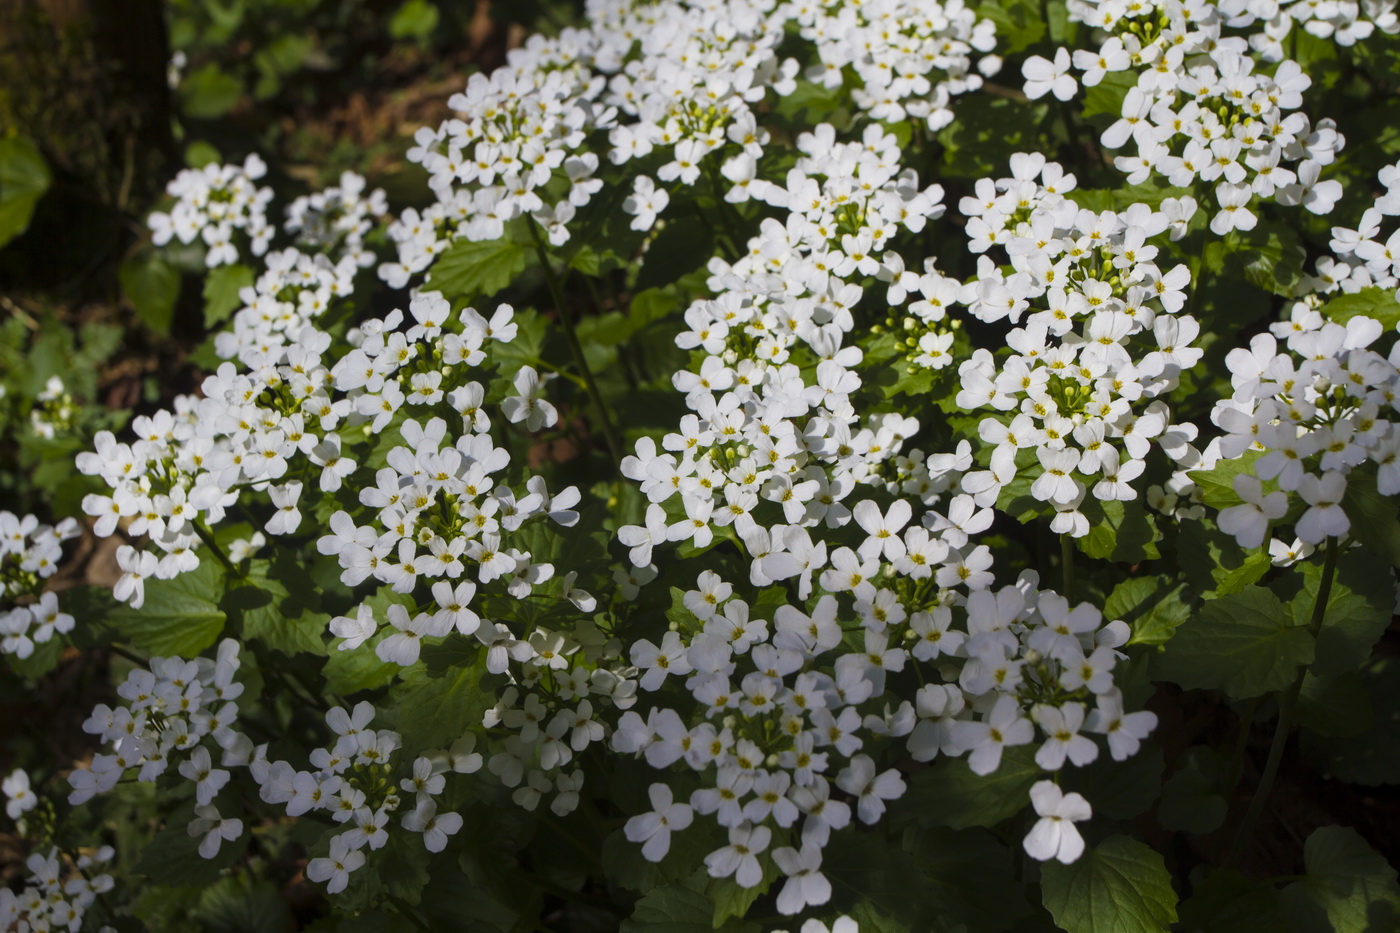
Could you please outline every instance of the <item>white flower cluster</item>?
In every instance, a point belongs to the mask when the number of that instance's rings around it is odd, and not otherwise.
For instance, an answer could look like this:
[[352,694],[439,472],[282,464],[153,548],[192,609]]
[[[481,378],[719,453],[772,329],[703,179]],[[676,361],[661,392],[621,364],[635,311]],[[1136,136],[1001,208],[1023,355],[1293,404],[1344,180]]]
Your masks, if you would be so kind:
[[[178,759],[178,773],[193,783],[197,817],[190,834],[202,836],[200,854],[211,859],[222,841],[236,839],[242,832],[241,821],[220,819],[213,800],[231,777],[227,767],[247,764],[255,754],[252,741],[235,729],[239,713],[236,702],[244,687],[233,678],[241,665],[237,641],[225,638],[218,646],[216,659],[151,658],[149,669],[134,669],[116,691],[124,702],[115,708],[99,703],[82,729],[101,738],[111,750],[94,755],[88,767],[69,773],[69,804],[78,805],[109,791],[134,768],[137,781],[154,782]],[[219,766],[215,764],[207,738],[219,752]]]
[[338,706],[327,712],[326,723],[336,737],[332,745],[310,751],[311,770],[298,770],[286,761],[269,762],[260,756],[249,764],[250,773],[258,784],[263,802],[284,807],[289,817],[323,810],[336,823],[348,827],[330,838],[328,856],[310,859],[306,876],[314,882],[326,882],[329,894],[345,889],[351,874],[366,863],[364,849],[379,850],[387,843],[393,815],[410,805],[398,820],[403,828],[421,834],[427,851],[441,852],[450,837],[460,830],[464,820],[456,813],[438,813],[436,798],[444,793],[447,772],[472,773],[482,766],[481,756],[472,751],[476,737],[469,733],[449,751],[417,756],[407,771],[398,760],[401,741],[399,733],[369,728],[376,714],[372,703],[360,702],[351,713]]
[[[1400,224],[1386,232],[1383,227],[1388,218],[1400,217],[1400,162],[1382,168],[1377,175],[1381,191],[1371,207],[1364,211],[1355,229],[1338,226],[1333,227],[1330,245],[1334,256],[1318,258],[1315,275],[1304,284],[1321,294],[1337,292],[1354,293],[1370,286],[1393,290],[1400,289]],[[1295,310],[1295,317],[1315,312],[1309,306]]]
[[933,3],[887,0],[849,4],[841,0],[791,0],[778,13],[799,25],[801,36],[814,44],[820,60],[805,76],[830,90],[842,90],[847,82],[845,70],[850,68],[861,82],[847,89],[852,101],[873,120],[895,124],[910,118],[920,120],[932,132],[952,123],[951,97],[980,89],[984,79],[1000,71],[1000,57],[986,54],[974,63],[974,52],[991,53],[995,46],[995,24],[990,20],[981,18],[960,0]]
[[[9,887],[0,888],[0,929],[16,931],[20,933],[45,933],[62,929],[78,931],[97,897],[115,887],[112,876],[97,869],[114,858],[115,852],[111,846],[103,846],[71,859],[54,847],[46,853],[34,852],[24,861],[29,874],[22,889],[17,891]],[[103,927],[101,932],[112,931],[112,927]]]
[[[35,515],[20,516],[8,511],[0,511],[0,600],[11,604],[9,609],[0,609],[0,653],[23,659],[32,656],[35,645],[47,642],[56,634],[65,634],[74,627],[74,618],[61,610],[55,593],[40,593],[44,581],[57,572],[64,542],[82,533],[75,519],[65,519],[56,526],[41,524]],[[37,597],[31,604],[18,606],[13,604],[22,597]]]
[[1349,47],[1371,36],[1377,29],[1388,34],[1400,33],[1400,18],[1396,14],[1396,0],[1331,0],[1327,2],[1264,0],[1218,0],[1215,4],[1230,27],[1247,31],[1258,29],[1248,35],[1249,46],[1266,62],[1279,62],[1285,57],[1284,40],[1288,39],[1296,24],[1309,34],[1321,39],[1330,40],[1343,47]]
[[[730,832],[730,843],[705,859],[710,874],[755,887],[769,858],[787,877],[777,905],[787,915],[828,900],[831,885],[820,872],[822,847],[853,815],[836,790],[852,795],[859,820],[873,824],[906,787],[899,771],[875,764],[886,738],[903,738],[916,761],[965,754],[978,775],[997,770],[1003,748],[1043,739],[1036,761],[1047,771],[1094,760],[1099,747],[1080,730],[1103,732],[1116,759],[1128,757],[1156,722],[1151,713],[1125,714],[1112,674],[1128,629],[1038,587],[1031,573],[1016,586],[993,591],[992,554],[972,537],[990,526],[992,513],[964,491],[916,520],[910,498],[934,507],[973,463],[968,443],[952,454],[898,456],[918,422],[899,416],[874,417],[864,429],[850,397],[861,388],[859,349],[842,347],[866,281],[882,277],[904,296],[924,285],[887,246],[899,225],[915,231],[942,211],[940,189],[919,190],[914,173],[899,171],[899,146],[878,127],[868,127],[862,143],[840,144],[826,125],[798,139],[801,158],[784,186],[758,185],[754,195],[789,211],[786,221],[768,219],[735,265],[712,261],[710,285],[719,295],[691,306],[677,343],[700,361],[673,378],[692,412],[660,445],[644,439],[622,467],[650,499],[644,525],[624,526],[617,535],[641,568],[669,541],[704,548],[729,527],[750,562],[749,585],[787,584],[790,600],[772,613],[737,594],[735,585],[706,570],[682,600],[687,613],[661,641],[635,640],[629,656],[658,702],[645,714],[625,712],[611,741],[615,751],[641,754],[657,769],[682,763],[705,777],[688,802],[676,802],[667,783],[651,786],[653,811],[630,819],[625,832],[655,861],[669,850],[670,833],[707,814]],[[1044,295],[1049,274],[1079,289],[1081,256],[1105,286],[1053,326],[1058,337],[1100,304],[1129,322],[1121,338],[1153,325],[1159,273],[1144,238],[1167,230],[1167,218],[1148,210],[1088,217],[1031,181],[1045,165],[1026,157],[1017,162],[1037,209],[1025,211],[1026,237],[1037,236],[1012,286]],[[1038,828],[1026,845],[1036,858],[1077,856],[1072,837]],[[973,288],[974,311],[989,319],[1019,316],[1020,307]],[[912,700],[887,693],[887,682],[911,666],[928,680]],[[829,545],[823,532],[854,524],[865,535],[856,547]],[[1043,818],[1079,819],[1077,808],[1036,795]],[[862,485],[896,497],[888,505],[848,499]],[[1154,357],[1145,367],[1166,384],[1179,361]],[[684,683],[684,695],[668,689],[672,676]]]
[[[1302,545],[1317,545],[1328,537],[1342,537],[1351,527],[1342,503],[1351,471],[1365,464],[1375,465],[1377,490],[1385,496],[1400,494],[1400,425],[1391,419],[1400,385],[1400,343],[1393,346],[1387,358],[1369,348],[1384,332],[1380,322],[1360,315],[1340,324],[1325,321],[1315,313],[1309,318],[1274,325],[1276,334],[1255,335],[1248,348],[1233,349],[1226,358],[1234,394],[1216,404],[1211,420],[1226,433],[1205,450],[1208,462],[1250,457],[1249,470],[1234,477],[1233,488],[1243,503],[1220,511],[1219,526],[1246,548],[1259,547],[1288,514],[1295,495],[1307,505],[1293,526]],[[1283,350],[1278,345],[1278,338],[1286,338]]]
[[285,345],[295,342],[304,329],[315,324],[337,299],[351,294],[357,265],[354,256],[347,255],[334,264],[324,255],[308,255],[294,248],[269,253],[264,260],[264,269],[252,286],[240,289],[239,299],[242,305],[233,316],[231,328],[220,331],[214,338],[215,350],[222,359],[237,359],[250,369],[266,366]]
[[1113,151],[1133,141],[1137,154],[1113,159],[1130,184],[1138,184],[1155,174],[1177,187],[1189,187],[1197,180],[1213,184],[1219,208],[1210,225],[1217,235],[1254,228],[1258,218],[1248,207],[1254,198],[1272,198],[1285,205],[1302,205],[1318,215],[1330,212],[1342,190],[1338,181],[1319,181],[1321,169],[1332,162],[1344,141],[1329,119],[1314,124],[1298,109],[1312,80],[1295,61],[1282,61],[1270,75],[1256,70],[1245,39],[1221,34],[1234,23],[1223,5],[1162,0],[1130,5],[1113,0],[1070,3],[1071,17],[1108,35],[1096,49],[1059,50],[1053,61],[1034,55],[1023,65],[1026,95],[1034,100],[1052,92],[1060,101],[1072,98],[1079,87],[1070,69],[1080,72],[1085,87],[1099,84],[1108,73],[1129,72],[1137,77],[1123,100],[1120,118],[1101,135],[1102,146]]
[[266,174],[266,165],[257,154],[249,154],[242,166],[209,163],[203,169],[183,169],[167,187],[167,194],[178,199],[169,212],[153,212],[148,219],[154,245],[163,246],[175,238],[186,245],[201,237],[207,247],[205,261],[209,268],[240,262],[243,240],[253,256],[262,256],[275,232],[266,217],[266,208],[273,195],[271,188],[257,186],[255,182]]
[[296,198],[286,209],[285,230],[296,235],[298,246],[328,255],[338,267],[341,259],[348,259],[355,267],[366,268],[374,264],[375,254],[365,247],[365,237],[389,215],[387,201],[382,188],[366,193],[367,183],[365,177],[346,170],[340,177],[339,185]]
[[72,430],[78,411],[73,397],[67,390],[61,377],[54,375],[47,378],[44,387],[35,398],[36,405],[31,409],[29,415],[31,427],[36,436],[47,439],[53,439],[59,434]]
[[1147,241],[1169,231],[1178,238],[1196,207],[1189,198],[1165,201],[1159,211],[1139,203],[1122,212],[1095,212],[1079,207],[1060,192],[1074,180],[1038,153],[1012,157],[1012,178],[979,182],[977,196],[962,199],[972,251],[981,252],[994,244],[1005,250],[1013,271],[1008,276],[986,255],[980,259],[978,280],[961,293],[972,314],[982,321],[1021,323],[1005,338],[1012,354],[999,360],[982,348],[961,364],[958,405],[972,411],[989,406],[1006,415],[984,419],[977,432],[993,452],[989,470],[965,476],[962,488],[988,507],[1017,475],[1029,469],[1035,478],[1029,494],[1057,509],[1052,530],[1079,538],[1089,532],[1089,521],[1079,509],[1088,487],[1099,500],[1130,500],[1138,496],[1131,481],[1141,474],[1154,441],[1176,462],[1194,467],[1201,455],[1190,443],[1198,433],[1192,424],[1173,425],[1163,396],[1177,387],[1180,372],[1195,365],[1204,351],[1191,345],[1201,331],[1195,318],[1182,313],[1191,274],[1183,264],[1163,272],[1154,261],[1159,249]]

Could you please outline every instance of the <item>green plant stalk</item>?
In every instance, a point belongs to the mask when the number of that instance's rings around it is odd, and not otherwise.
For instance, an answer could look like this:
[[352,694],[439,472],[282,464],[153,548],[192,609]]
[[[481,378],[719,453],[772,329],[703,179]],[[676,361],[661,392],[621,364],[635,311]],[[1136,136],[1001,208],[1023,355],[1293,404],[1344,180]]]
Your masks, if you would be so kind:
[[241,577],[242,575],[217,543],[212,534],[202,520],[195,520],[191,525],[200,539],[210,550],[228,573],[236,577]]
[[1063,581],[1063,595],[1066,600],[1072,602],[1073,598],[1074,580],[1073,541],[1070,536],[1061,533],[1060,538]]
[[[1279,713],[1272,741],[1260,779],[1225,863],[1226,868],[1236,868],[1243,855],[1245,845],[1252,836],[1275,781],[1285,747],[1296,717],[1298,700],[1308,672],[1308,666],[1302,666],[1294,682],[1279,698]],[[1335,572],[1339,548],[1337,537],[1328,537],[1323,574],[1308,629],[1315,638],[1320,632],[1324,619]]]
[[575,362],[585,383],[586,390],[597,411],[601,428],[616,470],[620,464],[623,456],[621,443],[593,374],[587,364],[581,344],[565,307],[559,283],[556,278],[536,225],[532,222],[528,224],[540,263],[560,321]]

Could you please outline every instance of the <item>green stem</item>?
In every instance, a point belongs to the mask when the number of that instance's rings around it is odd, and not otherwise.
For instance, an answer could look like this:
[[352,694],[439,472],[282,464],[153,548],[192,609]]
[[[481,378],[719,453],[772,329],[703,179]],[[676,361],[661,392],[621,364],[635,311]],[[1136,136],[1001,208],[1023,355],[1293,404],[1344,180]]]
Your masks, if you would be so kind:
[[527,224],[535,244],[537,254],[556,308],[556,316],[560,322],[576,364],[585,383],[586,389],[597,411],[599,422],[616,470],[622,459],[622,445],[594,377],[586,361],[582,347],[564,304],[561,288],[550,263],[548,255],[535,223]]
[[236,576],[242,576],[237,569],[217,543],[210,531],[201,519],[190,523],[197,535],[230,574]]
[[1246,751],[1254,720],[1265,696],[1261,695],[1250,700],[1241,716],[1239,732],[1231,760],[1231,765],[1223,791],[1228,795],[1231,794],[1237,785],[1242,773],[1244,757]]
[[1068,535],[1060,534],[1062,571],[1063,575],[1063,595],[1067,601],[1073,601],[1074,578],[1073,539]]
[[[1225,864],[1226,868],[1236,868],[1243,854],[1244,847],[1252,836],[1271,791],[1296,714],[1298,701],[1309,669],[1305,666],[1300,669],[1294,682],[1279,699],[1279,714],[1273,738],[1259,782],[1233,843]],[[1308,629],[1315,638],[1322,628],[1334,576],[1339,548],[1336,537],[1329,536],[1321,581]]]

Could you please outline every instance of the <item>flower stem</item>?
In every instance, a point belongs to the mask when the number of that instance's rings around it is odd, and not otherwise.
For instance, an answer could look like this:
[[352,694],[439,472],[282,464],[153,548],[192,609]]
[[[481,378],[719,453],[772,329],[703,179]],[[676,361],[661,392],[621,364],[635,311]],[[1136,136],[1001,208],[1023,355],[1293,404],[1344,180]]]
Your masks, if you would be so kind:
[[[1273,738],[1258,785],[1232,845],[1225,864],[1226,868],[1236,868],[1243,854],[1245,845],[1253,835],[1256,825],[1269,796],[1280,765],[1283,753],[1296,716],[1298,700],[1308,672],[1308,666],[1301,667],[1294,682],[1279,698],[1279,714]],[[1328,537],[1322,577],[1308,629],[1315,638],[1320,632],[1324,619],[1334,576],[1339,548],[1337,537]]]
[[536,247],[536,252],[545,276],[548,287],[555,305],[557,318],[560,322],[576,364],[584,381],[586,390],[597,412],[601,428],[616,470],[622,459],[622,446],[593,374],[587,364],[581,344],[565,307],[560,286],[550,263],[548,255],[535,223],[527,224]]
[[1074,579],[1073,540],[1069,535],[1060,535],[1063,582],[1063,595],[1066,600],[1073,602]]
[[201,519],[190,523],[197,535],[223,566],[228,573],[234,576],[242,576],[238,570],[217,543],[209,529]]

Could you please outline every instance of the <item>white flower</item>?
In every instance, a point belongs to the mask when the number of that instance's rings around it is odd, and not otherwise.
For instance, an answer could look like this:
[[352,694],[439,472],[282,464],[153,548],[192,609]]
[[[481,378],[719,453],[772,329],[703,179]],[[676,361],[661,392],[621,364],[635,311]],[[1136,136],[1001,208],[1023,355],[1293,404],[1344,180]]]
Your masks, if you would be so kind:
[[1240,505],[1227,508],[1221,511],[1218,518],[1218,524],[1221,530],[1234,536],[1242,548],[1250,549],[1257,548],[1262,544],[1271,521],[1281,518],[1288,511],[1288,495],[1278,490],[1267,494],[1263,493],[1261,480],[1251,474],[1241,473],[1234,478],[1233,487],[1236,493],[1244,502]]
[[1297,522],[1296,532],[1302,540],[1311,544],[1319,544],[1328,536],[1340,537],[1350,529],[1350,521],[1342,506],[1347,484],[1345,475],[1338,472],[1328,472],[1319,477],[1312,474],[1303,475],[1298,489],[1299,495],[1311,506]]
[[1069,73],[1072,61],[1069,51],[1061,46],[1057,51],[1053,62],[1038,55],[1030,57],[1022,66],[1022,73],[1026,80],[1024,91],[1027,97],[1034,100],[1052,92],[1059,101],[1068,101],[1077,91],[1077,82]]
[[693,820],[693,809],[687,804],[674,802],[670,787],[663,783],[653,783],[649,789],[649,796],[653,807],[653,811],[631,817],[625,825],[624,834],[629,841],[643,843],[642,852],[646,859],[653,862],[660,862],[669,849],[671,832],[686,829]]
[[1040,817],[1025,838],[1024,848],[1028,855],[1040,861],[1045,861],[1054,858],[1065,864],[1073,863],[1083,852],[1086,845],[1073,823],[1091,818],[1092,810],[1088,802],[1078,793],[1064,794],[1053,781],[1041,780],[1032,787],[1030,794],[1035,810]]
[[363,866],[366,857],[363,852],[350,847],[343,834],[332,837],[328,857],[311,859],[307,864],[306,877],[313,882],[327,882],[327,893],[335,894],[344,890],[348,883],[349,875]]

